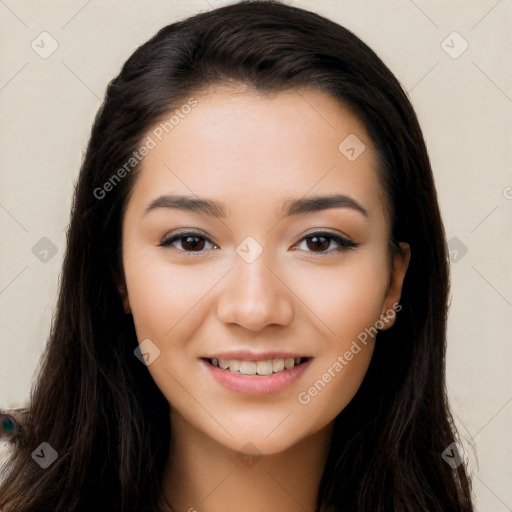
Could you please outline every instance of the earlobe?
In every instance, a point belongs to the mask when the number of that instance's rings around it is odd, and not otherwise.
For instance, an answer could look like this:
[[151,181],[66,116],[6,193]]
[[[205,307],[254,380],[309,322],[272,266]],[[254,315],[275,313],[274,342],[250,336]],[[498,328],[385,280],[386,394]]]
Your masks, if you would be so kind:
[[131,310],[129,302],[127,295],[125,295],[122,300],[125,313],[126,314],[131,314]]
[[118,288],[118,292],[120,297],[122,301],[125,314],[131,314],[131,310],[126,286],[123,282]]
[[410,261],[411,253],[409,244],[404,242],[400,242],[400,251],[393,255],[391,272],[388,289],[381,314],[380,321],[385,326],[380,330],[386,330],[393,326],[396,320],[397,312],[399,311],[398,307],[402,291],[403,284]]
[[124,277],[125,276],[121,277],[116,269],[112,269],[113,280],[116,291],[118,295],[122,302],[125,314],[130,314],[131,312],[127,289],[125,282]]

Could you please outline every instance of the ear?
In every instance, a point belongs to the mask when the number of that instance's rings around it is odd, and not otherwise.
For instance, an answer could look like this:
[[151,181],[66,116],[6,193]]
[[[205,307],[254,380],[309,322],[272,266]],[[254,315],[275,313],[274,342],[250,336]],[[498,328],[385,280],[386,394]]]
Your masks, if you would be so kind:
[[118,295],[122,302],[125,313],[127,314],[131,313],[131,309],[129,301],[127,289],[123,271],[119,272],[118,268],[111,268],[113,278],[113,282]]
[[386,330],[393,326],[395,322],[397,314],[397,306],[400,300],[403,284],[410,260],[410,248],[409,243],[399,242],[400,251],[393,254],[392,259],[391,271],[389,281],[387,292],[384,300],[380,320],[384,326],[381,330]]

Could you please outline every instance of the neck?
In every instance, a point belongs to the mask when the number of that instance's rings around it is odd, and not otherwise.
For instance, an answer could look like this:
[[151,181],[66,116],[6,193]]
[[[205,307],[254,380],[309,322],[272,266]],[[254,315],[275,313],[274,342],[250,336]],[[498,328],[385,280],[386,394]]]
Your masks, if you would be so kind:
[[169,454],[162,478],[162,487],[167,508],[163,507],[165,511],[184,512],[240,512],[259,512],[263,510],[270,512],[316,512],[319,486],[328,454],[333,425],[332,423],[293,446],[277,454],[249,456],[225,447],[193,427],[171,409],[171,424],[172,432]]

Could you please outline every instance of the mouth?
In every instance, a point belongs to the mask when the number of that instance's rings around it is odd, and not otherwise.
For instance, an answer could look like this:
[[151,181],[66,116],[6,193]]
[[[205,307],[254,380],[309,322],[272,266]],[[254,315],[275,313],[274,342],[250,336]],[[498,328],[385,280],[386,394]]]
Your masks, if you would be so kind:
[[267,397],[274,393],[278,393],[292,387],[307,371],[314,357],[306,357],[299,354],[283,353],[275,353],[257,354],[246,351],[216,354],[215,357],[206,357],[200,358],[207,375],[227,390],[245,395],[257,395]]
[[278,358],[262,360],[235,359],[213,358],[204,358],[202,359],[212,366],[231,373],[248,376],[269,376],[275,374],[281,373],[299,366],[305,363],[311,359],[310,357],[298,357],[294,358],[290,357],[288,358]]

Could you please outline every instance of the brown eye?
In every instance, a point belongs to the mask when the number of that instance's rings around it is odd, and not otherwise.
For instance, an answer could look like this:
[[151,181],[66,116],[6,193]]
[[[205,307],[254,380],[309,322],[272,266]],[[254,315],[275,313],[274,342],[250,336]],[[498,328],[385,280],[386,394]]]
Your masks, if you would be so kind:
[[[331,233],[325,233],[314,233],[302,239],[301,242],[305,241],[307,248],[310,252],[316,253],[320,255],[329,254],[333,252],[341,252],[347,250],[353,250],[359,245],[347,239]],[[338,248],[327,250],[333,241],[338,244]]]
[[314,250],[318,249],[321,251],[327,250],[330,245],[330,241],[328,237],[318,236],[314,236],[312,237],[308,237],[306,242],[308,247],[312,250]]
[[[165,239],[158,245],[164,247],[171,247],[182,252],[203,252],[206,243],[211,243],[214,247],[218,247],[205,237],[199,234],[193,233],[181,233]],[[176,246],[177,243],[181,244],[181,249]]]

